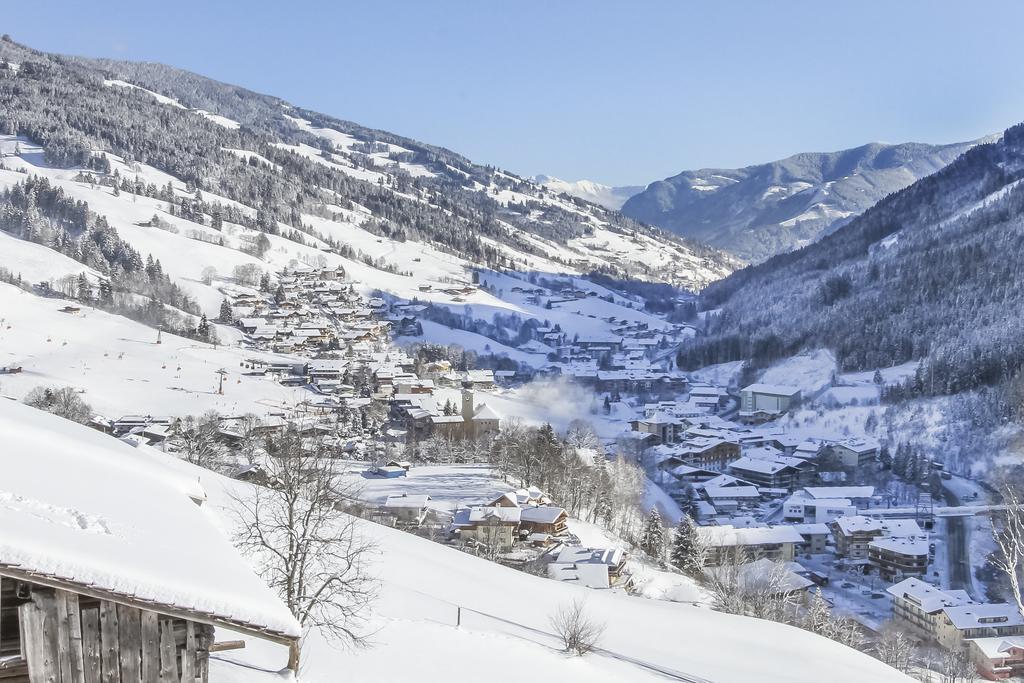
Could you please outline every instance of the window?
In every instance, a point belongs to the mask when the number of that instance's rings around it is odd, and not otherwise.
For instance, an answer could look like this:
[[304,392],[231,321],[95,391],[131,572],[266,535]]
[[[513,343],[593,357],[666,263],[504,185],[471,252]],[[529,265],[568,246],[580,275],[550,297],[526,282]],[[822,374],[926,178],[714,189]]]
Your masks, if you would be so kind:
[[0,577],[0,660],[12,657],[21,657],[21,632],[18,606],[24,602],[27,597],[27,586],[12,579]]

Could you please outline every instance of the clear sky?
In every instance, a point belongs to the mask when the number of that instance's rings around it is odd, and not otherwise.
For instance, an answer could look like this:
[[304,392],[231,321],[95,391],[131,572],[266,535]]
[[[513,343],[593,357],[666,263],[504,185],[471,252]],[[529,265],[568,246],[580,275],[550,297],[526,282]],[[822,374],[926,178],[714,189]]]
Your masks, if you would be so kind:
[[68,2],[4,2],[0,30],[35,48],[65,53],[163,62],[280,97],[302,106],[454,149],[474,159],[527,175],[538,173],[618,184],[641,184],[688,169],[709,166],[731,167],[776,159],[801,151],[832,151],[872,141],[950,142],[976,138],[1024,120],[1024,2],[913,0],[695,2],[532,0],[301,2],[191,0]]

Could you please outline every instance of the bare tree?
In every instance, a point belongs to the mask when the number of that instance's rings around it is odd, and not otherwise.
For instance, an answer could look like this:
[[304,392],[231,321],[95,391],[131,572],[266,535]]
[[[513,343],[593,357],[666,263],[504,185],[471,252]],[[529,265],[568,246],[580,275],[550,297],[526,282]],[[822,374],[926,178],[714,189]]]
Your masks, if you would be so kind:
[[172,427],[171,443],[177,450],[177,454],[183,459],[193,464],[212,470],[220,470],[224,464],[224,455],[223,450],[217,439],[219,424],[219,415],[212,410],[200,416],[189,416],[176,420]]
[[1009,481],[1004,481],[999,487],[1003,502],[1007,508],[1002,528],[998,527],[993,519],[992,535],[997,547],[997,551],[993,555],[991,560],[994,566],[1004,573],[1008,581],[1019,612],[1024,616],[1024,597],[1021,592],[1020,575],[1024,561],[1024,508],[1016,486]]
[[92,417],[92,409],[75,390],[69,387],[54,388],[39,386],[32,389],[26,396],[23,402],[33,407],[50,412],[66,419],[81,423],[87,423]]
[[597,645],[605,629],[605,625],[594,620],[586,613],[584,600],[577,599],[569,603],[561,605],[555,613],[550,618],[550,623],[561,640],[566,651],[581,656],[593,650]]
[[902,629],[889,622],[881,631],[873,646],[874,653],[877,658],[888,665],[904,673],[908,672],[914,660],[916,645],[903,629]]
[[943,655],[941,667],[942,667],[942,683],[969,683],[975,679],[976,670],[964,652],[959,649],[954,650],[946,650]]
[[355,492],[338,479],[326,446],[310,446],[293,430],[267,441],[269,480],[275,482],[273,488],[255,487],[235,499],[241,524],[236,543],[244,552],[256,556],[264,578],[279,594],[304,629],[316,628],[327,638],[357,645],[365,644],[367,636],[363,631],[366,623],[365,609],[376,595],[376,585],[367,570],[367,563],[376,546],[361,530],[362,521],[344,511],[355,501]]
[[723,552],[719,565],[705,570],[705,582],[714,599],[715,608],[720,611],[787,623],[794,620],[798,602],[795,589],[790,583],[791,577],[784,564],[766,559],[748,563],[746,554],[740,546]]

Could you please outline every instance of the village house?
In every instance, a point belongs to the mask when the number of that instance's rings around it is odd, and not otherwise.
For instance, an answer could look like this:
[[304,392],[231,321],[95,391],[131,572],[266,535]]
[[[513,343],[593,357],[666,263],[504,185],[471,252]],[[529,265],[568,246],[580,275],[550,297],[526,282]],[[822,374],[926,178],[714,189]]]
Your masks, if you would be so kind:
[[[389,495],[382,506],[382,511],[394,518],[396,526],[413,527],[418,527],[423,524],[428,512],[428,504],[431,499],[429,495],[411,495],[405,493],[396,495]],[[402,467],[398,462],[394,466]]]
[[705,437],[694,435],[691,429],[681,444],[681,448],[677,451],[680,458],[687,464],[696,467],[714,470],[720,472],[724,470],[727,464],[740,456],[740,445],[736,442],[713,436]]
[[457,531],[460,539],[464,541],[473,541],[488,547],[493,547],[503,552],[511,550],[518,538],[518,529],[520,525],[522,509],[517,506],[479,506],[457,510],[452,523],[453,530]]
[[798,554],[805,555],[809,554],[811,555],[827,553],[827,545],[830,535],[830,531],[826,523],[806,523],[804,524],[795,524],[791,527],[800,534],[802,538],[802,542],[796,546],[795,550]]
[[629,582],[629,577],[625,572],[627,553],[620,548],[606,549],[598,549],[575,546],[563,546],[547,566],[548,576],[556,580],[568,582],[594,589],[608,588],[617,586],[626,587]]
[[869,508],[874,498],[874,488],[870,486],[847,486],[843,487],[806,487],[794,493],[784,503],[783,512],[785,521],[812,523],[828,523],[839,517],[846,516],[856,516],[858,511]]
[[564,508],[552,506],[533,506],[523,508],[521,514],[521,533],[535,534],[533,533],[546,534],[552,536],[560,536],[566,532],[568,516]]

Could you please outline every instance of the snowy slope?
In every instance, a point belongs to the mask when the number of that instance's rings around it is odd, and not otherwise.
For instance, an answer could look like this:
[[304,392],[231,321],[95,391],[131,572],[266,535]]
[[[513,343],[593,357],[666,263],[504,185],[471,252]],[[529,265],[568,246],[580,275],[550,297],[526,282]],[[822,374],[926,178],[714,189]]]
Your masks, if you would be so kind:
[[[8,188],[23,181],[26,173],[46,178],[72,198],[86,202],[142,254],[161,260],[163,271],[198,302],[203,311],[214,318],[224,297],[221,291],[237,266],[251,265],[270,273],[301,264],[341,266],[363,294],[384,293],[399,300],[418,301],[448,308],[458,315],[489,321],[497,314],[516,315],[523,320],[533,319],[584,335],[609,333],[614,325],[607,321],[645,323],[652,329],[666,329],[665,321],[642,310],[642,300],[630,300],[579,275],[580,269],[565,268],[565,275],[557,275],[559,264],[529,257],[542,276],[596,295],[566,302],[547,289],[538,302],[512,289],[537,287],[529,273],[485,271],[469,260],[430,245],[378,236],[363,227],[372,216],[367,210],[330,207],[331,218],[303,213],[302,220],[307,227],[304,245],[275,234],[267,235],[272,248],[261,258],[239,251],[258,234],[253,230],[226,221],[221,232],[168,213],[165,201],[123,192],[116,196],[110,188],[78,179],[79,169],[53,168],[45,163],[40,148],[24,138],[0,135],[0,151],[9,155],[3,159],[6,170],[0,170],[0,188]],[[639,233],[629,239],[614,231],[598,228],[591,236],[576,238],[563,247],[534,238],[547,251],[563,250],[566,258],[587,253],[591,265],[639,258],[658,268],[704,269],[701,259],[665,249],[655,240]],[[32,283],[89,270],[42,245],[19,241],[2,232],[0,238],[10,249],[0,250],[0,265]],[[481,353],[493,352],[527,364],[544,364],[545,356],[524,353],[477,334],[452,329],[424,320],[424,337],[403,339],[403,343],[422,341],[458,344]],[[116,155],[107,154],[114,169],[160,187],[170,183],[180,195],[186,194],[183,181],[138,161],[130,166]],[[478,270],[483,288],[468,295],[455,296],[442,291],[453,282],[469,282]],[[362,258],[349,258],[324,249],[327,239],[346,246]],[[204,193],[207,200],[235,206],[253,215],[256,211],[213,193]],[[155,214],[172,229],[151,228],[146,225]],[[211,267],[220,277],[205,285],[202,274]],[[21,156],[12,156],[15,146],[21,148]],[[528,255],[511,251],[525,262]]]
[[[0,282],[0,366],[22,366],[23,373],[0,376],[0,393],[21,397],[38,385],[70,386],[83,391],[83,399],[98,412],[112,418],[128,413],[163,415],[199,414],[210,409],[229,416],[250,412],[261,415],[297,404],[305,391],[283,387],[269,378],[244,375],[240,363],[253,354],[237,348],[217,347],[164,333],[158,346],[155,331],[139,323],[86,306],[77,314],[62,313],[59,309],[74,302],[39,297]],[[217,394],[220,368],[226,369],[224,395]]]
[[278,598],[254,575],[211,521],[209,511],[191,500],[205,496],[200,482],[206,472],[178,470],[102,433],[9,400],[0,400],[0,434],[5,435],[0,461],[5,475],[0,482],[0,524],[5,530],[0,542],[0,564],[148,602],[189,609],[295,637],[300,634],[299,625]]
[[[378,542],[379,555],[372,568],[381,585],[374,609],[372,646],[365,650],[347,650],[310,635],[304,646],[302,680],[306,683],[334,681],[340,671],[348,678],[369,683],[416,680],[428,683],[456,680],[475,681],[492,679],[498,662],[513,661],[525,671],[543,671],[544,679],[584,683],[622,681],[627,683],[666,680],[703,680],[718,683],[745,683],[754,679],[766,683],[845,683],[909,681],[905,676],[872,658],[805,631],[767,621],[738,617],[681,604],[584,589],[519,572],[400,531],[367,523],[364,531]],[[600,645],[606,651],[580,659],[564,656],[552,635],[548,617],[560,605],[578,598],[585,600],[589,613],[608,625]],[[248,649],[224,657],[273,671],[284,665],[282,649],[250,642]],[[223,489],[247,486],[214,476],[204,480],[213,507],[230,505]],[[230,681],[235,668],[220,661],[213,669]]]

